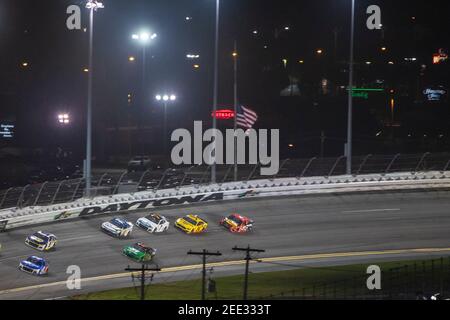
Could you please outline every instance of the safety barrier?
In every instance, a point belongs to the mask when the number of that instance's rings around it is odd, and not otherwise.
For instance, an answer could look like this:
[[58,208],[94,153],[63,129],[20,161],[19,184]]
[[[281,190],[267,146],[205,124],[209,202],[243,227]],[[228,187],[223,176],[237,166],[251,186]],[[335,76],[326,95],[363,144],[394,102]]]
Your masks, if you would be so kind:
[[[188,168],[160,170],[150,170],[143,172],[122,172],[116,173],[108,172],[92,175],[93,194],[95,197],[125,193],[133,193],[143,191],[156,191],[164,189],[181,188],[187,186],[195,186],[199,188],[209,183],[211,170],[209,166],[193,166]],[[85,179],[71,179],[62,181],[44,183],[0,191],[0,209],[15,208],[22,208],[32,206],[41,206],[72,202],[83,197],[85,192]],[[426,154],[366,155],[352,158],[353,168],[353,175],[376,174],[387,174],[397,172],[406,172],[411,173],[433,171],[447,171],[450,166],[450,153],[424,153]],[[239,166],[237,181],[248,181],[268,178],[273,179],[295,177],[331,177],[345,174],[345,156],[332,158],[290,159],[281,161],[279,174],[271,177],[263,177],[259,175],[259,165],[245,165]],[[226,183],[234,181],[233,166],[222,165],[217,167],[217,182]]]
[[191,186],[161,190],[104,196],[88,199],[81,199],[69,203],[46,206],[33,206],[21,209],[17,208],[0,211],[0,231],[24,226],[64,220],[100,214],[141,210],[177,205],[195,204],[213,201],[231,200],[258,197],[285,196],[307,194],[376,191],[423,188],[427,189],[450,188],[450,172],[433,171],[424,173],[408,173],[378,174],[354,176],[340,176],[326,177],[262,179],[249,181],[224,183],[205,186]]

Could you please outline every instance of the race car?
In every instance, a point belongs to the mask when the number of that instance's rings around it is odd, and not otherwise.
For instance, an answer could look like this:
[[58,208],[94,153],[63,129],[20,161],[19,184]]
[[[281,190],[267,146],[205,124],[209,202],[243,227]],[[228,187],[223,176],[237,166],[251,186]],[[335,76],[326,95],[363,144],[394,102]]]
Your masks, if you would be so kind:
[[246,217],[242,216],[238,214],[232,214],[229,216],[224,218],[220,221],[220,225],[221,225],[228,229],[230,232],[235,233],[246,233],[252,230],[254,223],[255,222]]
[[35,256],[31,256],[25,260],[21,261],[19,265],[19,269],[27,273],[40,276],[48,274],[49,265],[47,261],[44,259]]
[[115,237],[120,238],[126,238],[130,236],[134,226],[132,223],[120,218],[115,218],[108,222],[104,222],[101,226],[101,229],[108,234]]
[[136,244],[124,247],[123,250],[123,254],[128,257],[138,262],[146,262],[151,261],[156,254],[157,250],[141,243],[136,243]]
[[47,233],[40,231],[37,232],[27,237],[25,241],[25,244],[31,247],[40,251],[49,251],[55,248],[57,243],[57,239],[55,235]]
[[205,232],[208,226],[208,223],[196,215],[187,215],[187,216],[177,219],[175,223],[175,227],[179,228],[179,229],[188,234],[197,234]]
[[152,214],[146,217],[143,217],[137,220],[136,225],[150,233],[161,233],[167,231],[169,227],[169,221],[165,217],[158,214]]

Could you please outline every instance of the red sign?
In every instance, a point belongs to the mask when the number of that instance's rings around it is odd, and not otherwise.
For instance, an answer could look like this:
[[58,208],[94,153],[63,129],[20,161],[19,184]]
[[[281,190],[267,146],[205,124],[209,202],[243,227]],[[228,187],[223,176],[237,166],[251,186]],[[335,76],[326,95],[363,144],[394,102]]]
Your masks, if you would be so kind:
[[214,117],[219,120],[227,120],[234,119],[235,115],[234,111],[232,110],[227,109],[223,109],[221,110],[217,110],[215,114],[214,113],[213,111],[212,116],[213,117]]

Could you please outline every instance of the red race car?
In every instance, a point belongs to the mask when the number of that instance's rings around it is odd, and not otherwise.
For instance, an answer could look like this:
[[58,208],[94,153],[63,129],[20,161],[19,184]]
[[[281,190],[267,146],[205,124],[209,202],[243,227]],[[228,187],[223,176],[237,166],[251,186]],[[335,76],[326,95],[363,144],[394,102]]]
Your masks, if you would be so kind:
[[228,217],[224,217],[220,222],[220,226],[221,225],[228,229],[230,232],[235,233],[246,233],[252,230],[254,223],[255,222],[246,217],[242,216],[238,214],[232,214]]

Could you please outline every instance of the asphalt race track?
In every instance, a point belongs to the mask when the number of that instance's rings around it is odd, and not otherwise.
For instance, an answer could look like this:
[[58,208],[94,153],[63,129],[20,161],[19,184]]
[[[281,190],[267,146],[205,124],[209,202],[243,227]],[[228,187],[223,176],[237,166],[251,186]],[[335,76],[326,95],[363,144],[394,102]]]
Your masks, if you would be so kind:
[[[187,251],[207,249],[211,251],[221,250],[223,257],[211,258],[208,262],[223,261],[236,261],[243,258],[243,253],[232,252],[232,247],[249,245],[267,252],[256,257],[279,257],[313,255],[327,253],[343,253],[428,248],[450,248],[450,191],[435,191],[430,192],[395,192],[379,194],[357,194],[291,197],[264,199],[249,199],[159,210],[157,211],[170,219],[171,227],[167,234],[151,235],[135,227],[131,239],[125,240],[114,239],[100,231],[100,224],[118,215],[99,216],[45,225],[38,227],[19,229],[0,234],[0,243],[3,247],[0,257],[0,299],[43,299],[78,294],[68,290],[61,284],[46,288],[38,285],[66,281],[67,277],[66,270],[69,265],[80,265],[83,279],[123,273],[128,264],[138,266],[121,254],[122,247],[136,242],[143,242],[159,249],[155,262],[162,268],[201,264],[200,257],[186,255]],[[255,231],[247,235],[232,235],[217,224],[221,217],[233,212],[248,216],[255,220]],[[175,218],[189,213],[199,214],[209,222],[208,233],[201,235],[186,235],[172,227]],[[38,230],[54,233],[60,240],[55,252],[41,253],[26,246],[24,242],[26,236]],[[43,256],[50,261],[50,275],[41,278],[25,274],[17,269],[19,261],[31,255]],[[132,285],[130,277],[106,278],[89,287],[89,291]],[[345,258],[312,259],[311,264],[328,264],[351,263],[364,260],[364,257],[351,257]],[[167,274],[160,277],[168,280],[177,280],[198,276],[199,270],[184,270],[173,276]],[[149,212],[135,212],[121,215],[133,223]],[[242,273],[242,265],[234,265],[224,269],[224,274]],[[441,256],[450,255],[450,249],[437,254]],[[416,255],[403,252],[400,256],[404,258]],[[8,290],[32,286],[26,290]],[[378,259],[388,256],[380,253]],[[254,266],[265,272],[263,266]]]

